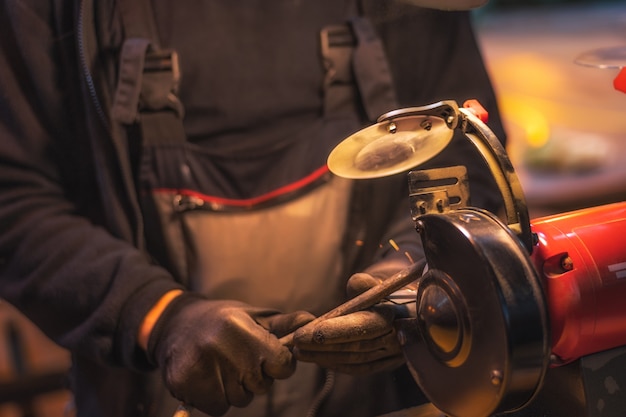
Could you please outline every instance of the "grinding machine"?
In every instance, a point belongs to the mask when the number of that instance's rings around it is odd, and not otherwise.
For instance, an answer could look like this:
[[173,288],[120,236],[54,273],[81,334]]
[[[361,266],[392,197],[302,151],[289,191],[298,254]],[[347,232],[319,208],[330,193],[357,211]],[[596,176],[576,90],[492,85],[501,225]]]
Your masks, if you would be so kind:
[[[425,252],[427,266],[402,273],[394,288],[378,293],[378,299],[417,276],[414,293],[415,317],[400,320],[398,333],[411,374],[431,404],[392,414],[388,416],[417,416],[486,417],[494,415],[545,417],[626,416],[626,231],[626,201],[531,220],[521,185],[504,147],[485,122],[487,116],[479,103],[471,100],[460,106],[455,101],[444,101],[425,106],[395,110],[380,117],[376,124],[354,133],[339,144],[329,155],[328,166],[335,175],[359,180],[408,172],[410,213]],[[493,213],[471,205],[467,169],[462,165],[419,171],[419,166],[446,148],[456,130],[460,130],[486,163],[505,202],[503,213]]]

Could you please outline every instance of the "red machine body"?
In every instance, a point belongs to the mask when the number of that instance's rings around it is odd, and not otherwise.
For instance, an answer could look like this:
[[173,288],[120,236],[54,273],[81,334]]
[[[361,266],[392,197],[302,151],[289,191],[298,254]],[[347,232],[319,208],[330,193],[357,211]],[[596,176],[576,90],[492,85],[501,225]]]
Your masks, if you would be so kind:
[[531,222],[531,228],[538,238],[538,244],[533,251],[532,260],[544,280],[551,327],[553,365],[564,364],[586,355],[626,344],[626,202],[622,202],[540,218]]

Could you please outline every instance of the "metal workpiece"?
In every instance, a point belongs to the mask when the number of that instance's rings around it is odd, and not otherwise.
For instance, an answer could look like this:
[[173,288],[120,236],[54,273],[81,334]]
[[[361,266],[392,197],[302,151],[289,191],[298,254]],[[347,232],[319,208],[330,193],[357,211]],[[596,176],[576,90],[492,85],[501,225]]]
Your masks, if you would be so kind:
[[[422,275],[426,264],[425,260],[420,260],[384,280],[379,284],[362,293],[320,316],[319,316],[301,328],[314,327],[323,321],[331,318],[338,317],[366,309],[373,306],[378,303],[383,301],[397,291],[419,279]],[[280,338],[281,343],[288,347],[292,347],[294,332]]]

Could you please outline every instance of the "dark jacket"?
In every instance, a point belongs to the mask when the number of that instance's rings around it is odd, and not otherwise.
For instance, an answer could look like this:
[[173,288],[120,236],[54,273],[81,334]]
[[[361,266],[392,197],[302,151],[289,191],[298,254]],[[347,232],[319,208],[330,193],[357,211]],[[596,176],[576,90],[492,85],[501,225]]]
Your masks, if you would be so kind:
[[[147,311],[166,290],[182,287],[166,269],[156,264],[145,249],[144,223],[138,203],[133,156],[124,127],[111,121],[110,109],[117,79],[117,58],[124,34],[114,23],[119,19],[114,1],[65,1],[3,0],[0,7],[0,225],[0,296],[19,308],[51,338],[71,351],[74,359],[73,380],[78,404],[93,415],[150,415],[156,395],[152,385],[157,377],[143,354],[135,346],[136,329]],[[500,139],[504,137],[494,96],[474,38],[468,14],[422,10],[402,3],[363,1],[362,12],[370,15],[385,45],[400,106],[416,106],[451,98],[460,102],[476,97],[490,112],[490,126]],[[379,246],[390,239],[420,250],[410,219],[405,175],[390,178],[359,182],[354,191],[347,242],[361,241],[362,245],[346,245],[349,275],[394,252]],[[500,200],[479,159],[473,156],[467,141],[460,138],[431,165],[463,164],[469,166],[473,204],[495,210]],[[334,10],[344,6],[342,2],[331,0],[318,3],[320,8]]]

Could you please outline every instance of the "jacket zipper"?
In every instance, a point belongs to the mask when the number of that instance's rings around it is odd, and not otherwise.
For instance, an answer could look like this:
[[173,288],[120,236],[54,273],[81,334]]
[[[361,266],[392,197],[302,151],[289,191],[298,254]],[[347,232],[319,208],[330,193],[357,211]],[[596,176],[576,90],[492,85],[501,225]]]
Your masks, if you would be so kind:
[[88,64],[87,63],[87,59],[84,29],[85,31],[85,4],[87,0],[81,0],[79,8],[79,16],[77,24],[78,34],[79,59],[84,78],[86,83],[91,101],[94,106],[99,118],[103,123],[107,130],[109,130],[109,126],[106,115],[100,102],[92,75]]
[[[207,210],[214,210],[219,209],[219,204],[215,203],[210,203],[196,196],[180,194],[176,194],[172,200],[173,207],[175,212],[183,213],[189,211],[206,209]],[[212,208],[206,207],[208,206]]]

